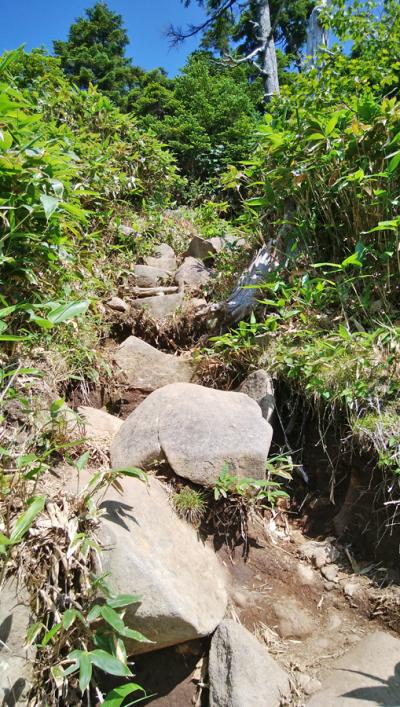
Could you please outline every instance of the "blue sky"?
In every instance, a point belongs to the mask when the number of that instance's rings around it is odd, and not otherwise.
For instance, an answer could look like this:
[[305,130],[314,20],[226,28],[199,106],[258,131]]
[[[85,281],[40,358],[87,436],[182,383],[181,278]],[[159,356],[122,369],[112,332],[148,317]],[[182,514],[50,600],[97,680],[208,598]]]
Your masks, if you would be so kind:
[[[132,57],[134,62],[147,70],[162,65],[172,76],[184,65],[186,56],[197,47],[197,40],[188,40],[181,48],[170,48],[168,39],[163,34],[170,23],[181,25],[200,22],[203,14],[195,2],[186,10],[179,0],[108,0],[108,7],[122,15],[130,40],[127,54]],[[85,9],[93,5],[95,0],[0,0],[0,52],[25,44],[27,50],[43,45],[52,51],[52,39],[66,39],[70,25],[77,17],[82,15]]]

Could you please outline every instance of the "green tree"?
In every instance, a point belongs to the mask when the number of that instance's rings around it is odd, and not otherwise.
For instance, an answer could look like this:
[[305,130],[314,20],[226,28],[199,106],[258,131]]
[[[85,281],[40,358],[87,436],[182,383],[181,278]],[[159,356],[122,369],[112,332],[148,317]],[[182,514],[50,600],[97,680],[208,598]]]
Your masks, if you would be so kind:
[[125,49],[129,41],[127,33],[123,25],[121,16],[111,11],[104,2],[97,2],[93,7],[86,10],[86,16],[79,18],[71,25],[67,41],[57,40],[53,42],[56,56],[60,57],[62,67],[67,76],[81,89],[87,89],[90,84],[96,85],[99,89],[119,105],[125,107],[128,93],[138,82],[143,72],[139,68],[132,66],[131,60],[125,56]]
[[262,105],[262,86],[259,80],[252,83],[248,82],[248,67],[244,65],[229,69],[216,62],[211,53],[202,51],[191,55],[180,76],[165,86],[163,94],[158,86],[156,100],[164,99],[162,120],[154,107],[161,107],[159,102],[149,111],[149,101],[155,85],[150,83],[144,93],[133,107],[134,111],[141,115],[141,121],[147,127],[151,127],[176,155],[180,167],[183,173],[193,178],[205,178],[214,175],[229,165],[246,158],[259,116],[258,106]]
[[[244,3],[237,0],[195,0],[206,10],[206,19],[202,24],[189,26],[186,30],[171,28],[169,33],[175,42],[183,41],[186,37],[203,34],[202,47],[219,52],[230,64],[248,62],[252,67],[252,76],[259,75],[263,78],[266,99],[279,92],[278,67],[278,59],[282,69],[295,61],[300,64],[300,50],[306,39],[308,18],[315,0],[248,0]],[[193,0],[180,0],[187,6]],[[277,48],[280,55],[277,60]]]

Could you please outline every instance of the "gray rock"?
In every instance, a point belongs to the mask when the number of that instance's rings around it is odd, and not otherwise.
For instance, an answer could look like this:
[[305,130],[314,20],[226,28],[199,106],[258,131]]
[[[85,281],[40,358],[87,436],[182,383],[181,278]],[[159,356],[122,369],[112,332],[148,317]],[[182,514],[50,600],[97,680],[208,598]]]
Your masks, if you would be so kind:
[[322,688],[308,703],[308,707],[368,707],[385,705],[389,707],[395,707],[400,705],[400,639],[382,631],[378,631],[362,638],[357,645],[352,648],[332,665],[332,669],[319,677],[322,681]]
[[296,676],[296,681],[297,685],[305,694],[310,696],[319,690],[322,686],[319,680],[307,674],[301,673]]
[[192,526],[178,518],[172,508],[166,491],[158,480],[149,477],[148,485],[134,478],[124,478],[121,482],[124,490],[122,496],[113,488],[108,489],[100,508],[104,510],[98,535],[101,542],[106,549],[102,554],[102,569],[111,573],[110,581],[116,594],[141,594],[141,602],[128,608],[125,615],[125,623],[143,634],[154,643],[129,642],[127,647],[130,654],[137,654],[151,651],[191,640],[211,634],[223,618],[228,600],[225,573],[212,549],[201,542]]
[[274,390],[271,376],[264,369],[260,369],[253,372],[243,381],[238,390],[241,392],[246,394],[257,402],[261,408],[263,417],[269,422],[274,411],[275,405]]
[[174,272],[177,267],[177,263],[175,254],[173,250],[169,245],[165,244],[160,244],[155,250],[153,256],[149,256],[145,258],[145,264],[149,266],[170,272]]
[[316,584],[318,580],[315,571],[308,565],[299,564],[296,571],[297,573],[297,578],[300,585],[305,586],[312,586]]
[[347,597],[351,598],[357,594],[360,590],[361,588],[359,584],[350,580],[349,582],[346,582],[343,588],[344,593]]
[[239,246],[245,245],[245,240],[232,235],[228,235],[221,237],[216,237],[205,239],[195,234],[190,243],[186,255],[202,260],[212,259],[214,255],[218,253],[226,247]]
[[90,441],[96,444],[109,443],[123,424],[122,420],[104,410],[85,406],[78,407],[78,412],[84,423],[85,431],[85,437]]
[[190,360],[164,353],[138,338],[130,335],[119,347],[114,355],[114,359],[129,386],[150,392],[174,382],[190,382],[194,374],[194,367]]
[[224,620],[217,629],[212,639],[209,662],[210,707],[278,707],[281,703],[281,698],[290,692],[288,676],[269,654],[267,650],[252,634],[239,624],[231,620]]
[[302,544],[299,549],[299,553],[301,557],[308,560],[314,564],[314,566],[320,569],[326,565],[332,563],[338,558],[339,554],[336,548],[332,544],[329,539],[327,539],[321,542],[317,541],[308,541]]
[[225,465],[238,477],[249,476],[260,479],[265,477],[265,466],[272,438],[272,428],[262,417],[260,407],[247,396],[241,393],[220,391],[189,383],[175,383],[153,392],[127,419],[114,439],[111,448],[112,466],[119,467],[125,465],[149,468],[155,461],[166,460],[176,474],[204,486],[213,486],[218,479]]
[[329,582],[333,582],[335,583],[339,581],[338,574],[339,569],[337,565],[333,564],[329,564],[327,565],[322,567],[321,569],[321,573],[325,579]]
[[277,619],[277,632],[282,639],[303,639],[311,635],[315,628],[315,622],[313,618],[296,599],[287,598],[284,602],[278,600],[273,603],[273,609]]
[[167,283],[170,278],[171,273],[158,267],[152,267],[148,265],[136,265],[134,269],[135,280],[138,287],[156,287]]
[[128,304],[122,299],[118,297],[114,296],[106,303],[109,308],[113,310],[124,312],[128,312],[130,308]]
[[135,234],[135,230],[131,227],[127,225],[123,224],[121,224],[118,226],[118,230],[122,235],[127,236],[129,236]]
[[8,580],[2,588],[0,594],[0,699],[2,705],[15,707],[28,705],[28,693],[30,689],[33,675],[28,652],[25,648],[26,638],[26,632],[29,625],[30,617],[29,603],[26,591],[17,591],[16,584],[14,580]]
[[178,308],[182,307],[183,301],[183,293],[180,292],[176,294],[162,294],[154,296],[141,298],[132,301],[132,307],[148,310],[155,319],[163,319],[174,314]]
[[180,285],[185,285],[190,291],[198,291],[207,283],[211,276],[210,270],[204,265],[202,261],[192,257],[186,257],[183,263],[177,271],[175,275],[175,281]]

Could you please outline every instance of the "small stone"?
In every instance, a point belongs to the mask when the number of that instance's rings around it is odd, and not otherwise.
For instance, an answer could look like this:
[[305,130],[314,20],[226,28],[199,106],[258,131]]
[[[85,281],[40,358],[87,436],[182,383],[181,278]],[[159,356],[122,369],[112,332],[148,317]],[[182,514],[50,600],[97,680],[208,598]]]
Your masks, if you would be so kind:
[[338,566],[334,564],[330,564],[321,568],[321,573],[325,578],[328,582],[335,582],[335,583],[339,581],[338,576]]
[[133,235],[135,232],[135,230],[131,227],[127,225],[123,224],[121,224],[118,226],[118,230],[122,235],[127,236]]
[[260,369],[253,372],[243,381],[238,390],[246,394],[257,402],[261,408],[264,419],[266,419],[269,423],[275,408],[275,403],[273,382],[271,377],[264,369]]
[[316,575],[313,569],[309,565],[305,565],[299,564],[297,568],[297,574],[300,584],[304,586],[313,586],[316,582]]
[[359,585],[355,583],[350,581],[345,584],[343,588],[344,594],[348,597],[353,597],[355,593],[359,590],[360,586]]
[[130,308],[128,304],[122,299],[116,296],[114,296],[106,303],[109,308],[114,310],[117,311],[124,312],[128,312]]
[[296,681],[298,686],[305,694],[310,696],[319,690],[322,686],[320,681],[307,674],[300,674],[296,676]]
[[337,559],[339,554],[336,548],[331,543],[328,539],[323,542],[313,541],[307,541],[300,546],[299,551],[300,556],[312,562],[316,568],[320,569],[326,565],[332,563]]
[[329,592],[335,589],[337,585],[332,581],[325,581],[324,584],[324,589]]
[[313,619],[309,614],[296,599],[288,599],[283,603],[275,602],[274,607],[274,611],[278,620],[277,627],[277,632],[282,639],[302,639],[311,635],[315,628],[315,623]]

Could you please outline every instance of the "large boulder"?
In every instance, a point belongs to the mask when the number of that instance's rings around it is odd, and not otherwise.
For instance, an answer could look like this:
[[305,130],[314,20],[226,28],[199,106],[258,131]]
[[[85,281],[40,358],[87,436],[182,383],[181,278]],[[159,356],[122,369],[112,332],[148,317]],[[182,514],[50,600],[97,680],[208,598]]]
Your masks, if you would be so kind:
[[258,403],[262,411],[263,417],[269,422],[274,411],[275,405],[273,382],[271,377],[264,369],[260,369],[253,372],[243,381],[238,390],[238,391],[246,394]]
[[125,465],[149,468],[157,461],[165,460],[178,475],[205,486],[214,486],[226,464],[232,473],[240,477],[265,478],[265,467],[272,437],[272,428],[262,417],[261,410],[257,403],[242,393],[220,391],[189,383],[176,383],[164,387],[152,393],[126,420],[113,441],[111,449],[112,465],[117,468]]
[[322,690],[315,694],[307,704],[311,707],[371,707],[380,705],[395,706],[400,705],[400,639],[382,631],[378,631],[362,638],[356,646],[352,648],[335,662],[330,670],[320,677],[323,685]]
[[149,265],[139,265],[141,264],[135,266],[134,271],[136,285],[140,287],[156,287],[167,283],[171,275],[171,273],[158,267],[153,267]]
[[127,647],[130,654],[136,654],[152,651],[209,635],[223,619],[228,599],[225,572],[212,549],[201,542],[192,526],[178,518],[172,507],[164,487],[157,479],[150,477],[147,484],[134,478],[122,478],[123,494],[119,494],[115,489],[109,488],[100,506],[104,512],[98,532],[99,539],[105,549],[102,553],[102,569],[110,573],[110,583],[117,594],[137,594],[142,597],[141,602],[127,608],[125,619],[127,625],[143,633],[152,643],[130,642]]
[[175,294],[162,294],[154,296],[139,298],[132,301],[130,305],[134,308],[138,308],[146,310],[156,319],[160,320],[172,315],[183,305],[183,292],[179,292]]
[[180,285],[184,285],[188,289],[192,291],[198,291],[207,283],[210,278],[211,274],[210,270],[204,265],[202,261],[192,257],[186,257],[182,264],[175,274],[175,281]]
[[162,244],[157,246],[154,252],[153,256],[149,256],[145,258],[145,264],[149,266],[153,267],[170,272],[174,272],[177,267],[177,263],[175,254],[172,248],[167,244]]
[[21,589],[17,590],[16,582],[9,579],[1,589],[0,596],[0,699],[2,705],[16,707],[28,704],[28,695],[33,679],[32,666],[29,659],[29,653],[25,647],[26,641],[26,634],[30,621],[29,599],[26,591]]
[[120,345],[114,355],[114,359],[129,386],[135,388],[150,392],[174,382],[190,382],[194,373],[193,365],[190,360],[164,353],[153,347],[149,344],[134,336],[130,336]]
[[246,629],[241,625],[232,620],[224,620],[217,629],[212,639],[209,662],[210,707],[280,707],[282,696],[287,696],[290,692],[288,676],[275,660],[270,656],[266,648]]

